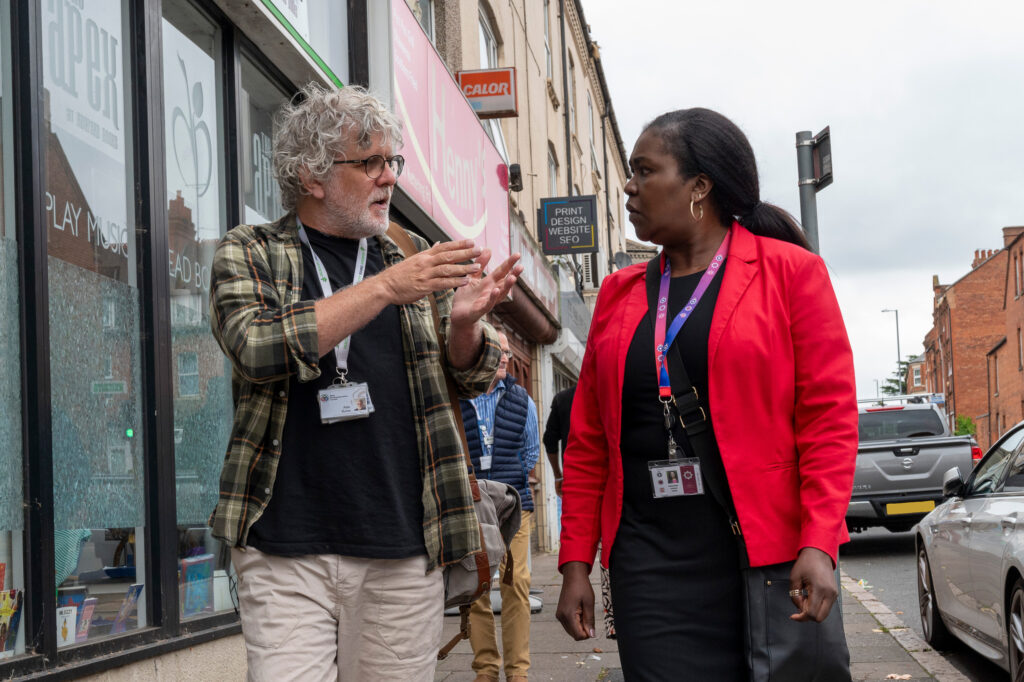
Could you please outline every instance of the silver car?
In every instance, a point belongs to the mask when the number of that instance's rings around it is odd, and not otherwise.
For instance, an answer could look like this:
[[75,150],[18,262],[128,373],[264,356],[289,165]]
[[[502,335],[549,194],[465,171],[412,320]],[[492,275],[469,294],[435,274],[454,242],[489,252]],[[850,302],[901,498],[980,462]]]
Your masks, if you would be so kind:
[[946,499],[915,527],[919,605],[925,639],[936,649],[943,649],[956,637],[981,654],[1009,671],[1014,682],[1024,682],[1024,515],[1024,421],[1008,431],[986,454],[964,483],[957,468],[947,470],[943,490]]

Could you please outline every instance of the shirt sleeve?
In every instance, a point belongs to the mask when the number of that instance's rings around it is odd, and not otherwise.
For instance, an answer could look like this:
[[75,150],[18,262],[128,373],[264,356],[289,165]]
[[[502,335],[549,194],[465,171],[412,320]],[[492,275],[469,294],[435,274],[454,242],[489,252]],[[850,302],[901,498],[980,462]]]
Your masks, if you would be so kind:
[[214,256],[211,280],[211,325],[213,334],[235,369],[245,380],[255,383],[266,383],[297,374],[300,381],[308,381],[319,376],[318,362],[319,358],[317,324],[313,301],[301,301],[287,305],[280,298],[274,278],[285,274],[272,272],[265,247],[251,234],[251,228],[237,228],[228,233],[219,243]]
[[523,460],[528,471],[532,470],[536,465],[539,459],[540,450],[539,435],[539,426],[536,406],[532,398],[528,396],[528,411],[525,432],[525,439],[523,453]]

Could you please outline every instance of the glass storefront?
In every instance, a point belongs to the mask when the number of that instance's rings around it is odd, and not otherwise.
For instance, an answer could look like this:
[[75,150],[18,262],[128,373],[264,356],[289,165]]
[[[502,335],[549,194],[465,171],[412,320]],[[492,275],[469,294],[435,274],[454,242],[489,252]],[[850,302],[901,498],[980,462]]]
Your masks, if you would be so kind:
[[[0,659],[24,653],[24,628],[20,627],[24,594],[23,537],[24,528],[22,470],[23,465],[19,304],[21,299],[18,275],[18,247],[14,218],[13,185],[13,131],[11,78],[10,24],[3,21],[0,25],[0,516],[4,520],[0,526]],[[0,3],[0,12],[9,15],[9,3],[5,0]]]
[[191,5],[180,3],[165,3],[162,23],[165,148],[170,287],[172,364],[174,388],[174,435],[179,595],[179,614],[184,620],[234,608],[229,592],[230,550],[210,535],[207,519],[217,502],[219,473],[232,422],[230,365],[210,332],[209,281],[214,249],[227,227],[227,201],[223,153],[224,121],[221,46],[222,35],[217,25]]
[[[239,634],[229,549],[211,536],[207,522],[219,498],[219,477],[232,426],[231,367],[210,331],[210,278],[214,249],[227,230],[239,222],[270,222],[284,214],[272,165],[273,114],[295,92],[276,59],[284,48],[250,43],[246,21],[266,32],[272,19],[210,0],[0,0],[0,515],[0,677],[71,677],[80,665],[94,672],[140,658],[139,648],[154,645],[166,654],[214,637]],[[325,63],[347,78],[347,5],[319,2],[295,4],[297,25]]]
[[145,523],[142,431],[140,299],[135,220],[134,169],[130,98],[125,93],[125,74],[130,70],[125,2],[81,3],[41,0],[43,34],[44,150],[48,261],[55,557],[58,646],[66,646],[147,626],[145,583]]
[[270,222],[282,216],[284,212],[281,206],[279,186],[274,176],[271,156],[273,133],[273,115],[287,99],[287,94],[274,84],[257,64],[247,55],[241,58],[241,75],[238,119],[239,133],[240,180],[243,190],[244,209],[243,221],[248,224],[260,224]]

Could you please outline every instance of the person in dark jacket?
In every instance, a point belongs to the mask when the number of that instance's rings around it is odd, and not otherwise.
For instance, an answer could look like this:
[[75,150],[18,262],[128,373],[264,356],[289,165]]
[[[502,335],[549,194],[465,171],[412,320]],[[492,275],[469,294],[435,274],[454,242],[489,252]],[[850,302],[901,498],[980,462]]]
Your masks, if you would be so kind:
[[[529,647],[530,619],[529,589],[531,577],[529,567],[530,522],[534,507],[528,476],[539,459],[539,430],[536,406],[526,391],[507,371],[507,364],[512,356],[507,335],[499,331],[498,336],[502,354],[498,371],[488,392],[468,401],[460,401],[472,463],[477,477],[504,482],[516,488],[522,500],[523,511],[521,526],[508,547],[514,563],[512,585],[500,584],[501,598],[502,648],[499,652],[489,592],[473,604],[470,614],[470,640],[474,652],[473,669],[477,674],[476,682],[497,682],[503,661],[506,679],[512,682],[526,682],[530,661]],[[505,571],[503,562],[498,572]]]
[[551,408],[543,436],[543,442],[546,454],[554,474],[555,489],[556,495],[561,496],[562,473],[561,456],[567,443],[570,429],[570,417],[576,386],[575,381],[571,386],[556,393],[552,400]]

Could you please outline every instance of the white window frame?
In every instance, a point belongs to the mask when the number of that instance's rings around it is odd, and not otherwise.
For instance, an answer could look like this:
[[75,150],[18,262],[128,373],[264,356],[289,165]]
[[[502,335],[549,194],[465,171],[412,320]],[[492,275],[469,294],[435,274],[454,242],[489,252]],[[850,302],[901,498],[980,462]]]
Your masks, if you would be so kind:
[[913,386],[922,386],[922,374],[921,367],[918,365],[913,367]]
[[550,197],[558,196],[558,162],[553,150],[549,146],[548,151],[548,169],[549,187]]
[[[480,69],[496,68],[499,66],[498,59],[498,44],[489,18],[481,6],[479,10],[478,32],[480,43]],[[507,149],[500,124],[498,119],[481,119],[484,128],[490,138],[497,148],[502,159],[507,163],[508,157]]]

